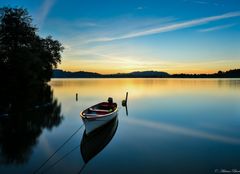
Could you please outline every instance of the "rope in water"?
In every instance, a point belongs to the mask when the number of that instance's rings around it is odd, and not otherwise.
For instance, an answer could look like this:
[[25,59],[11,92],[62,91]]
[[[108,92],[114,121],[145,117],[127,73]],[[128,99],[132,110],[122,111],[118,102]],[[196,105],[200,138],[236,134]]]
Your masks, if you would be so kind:
[[36,174],[50,159],[65,145],[65,144],[70,141],[70,139],[83,127],[83,123],[68,139],[56,150],[53,154],[40,165],[41,166],[32,173]]
[[81,174],[85,167],[86,167],[87,163],[84,163],[82,167],[80,169],[78,173],[79,174]]
[[61,158],[48,167],[47,169],[42,172],[43,173],[47,172],[48,171],[56,165],[65,158],[71,153],[78,148],[79,148],[80,145],[78,145],[76,146],[68,152],[64,154]]

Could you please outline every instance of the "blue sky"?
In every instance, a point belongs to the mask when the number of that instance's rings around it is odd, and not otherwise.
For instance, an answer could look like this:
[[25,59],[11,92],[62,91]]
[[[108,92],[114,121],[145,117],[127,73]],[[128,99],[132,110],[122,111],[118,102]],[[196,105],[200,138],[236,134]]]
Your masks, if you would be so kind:
[[27,8],[33,17],[35,23],[39,28],[39,35],[44,36],[51,35],[62,42],[65,48],[62,63],[59,68],[66,70],[76,71],[80,70],[104,73],[127,72],[134,71],[151,70],[166,71],[170,73],[177,73],[181,72],[192,73],[211,73],[220,70],[226,70],[240,67],[240,0],[127,0],[37,0],[33,1],[27,0],[1,0],[0,5],[18,6]]

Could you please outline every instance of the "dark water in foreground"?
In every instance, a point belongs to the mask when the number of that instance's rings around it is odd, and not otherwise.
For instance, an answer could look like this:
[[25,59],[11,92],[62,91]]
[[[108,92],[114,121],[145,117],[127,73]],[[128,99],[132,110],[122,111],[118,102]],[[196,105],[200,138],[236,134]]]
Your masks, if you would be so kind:
[[[28,119],[24,128],[20,127],[19,143],[10,146],[13,150],[7,150],[9,145],[4,134],[3,127],[0,127],[0,173],[33,173],[37,169],[83,124],[79,115],[80,111],[96,103],[106,100],[110,95],[120,105],[118,118],[91,137],[84,136],[84,126],[38,171],[46,173],[95,173],[219,173],[223,169],[230,170],[235,169],[240,170],[240,79],[224,79],[80,79],[60,80],[54,79],[49,84],[53,91],[53,102],[56,106],[52,108],[46,119],[41,117],[47,114],[42,110],[40,114],[32,111],[28,115],[32,118],[37,118],[35,122],[42,121],[35,136],[32,132],[37,129]],[[121,100],[125,99],[125,91],[129,91],[128,113],[127,117],[125,108],[121,107]],[[78,100],[76,101],[75,93],[78,93]],[[30,127],[31,132],[24,130]],[[29,142],[30,137],[36,138]]]

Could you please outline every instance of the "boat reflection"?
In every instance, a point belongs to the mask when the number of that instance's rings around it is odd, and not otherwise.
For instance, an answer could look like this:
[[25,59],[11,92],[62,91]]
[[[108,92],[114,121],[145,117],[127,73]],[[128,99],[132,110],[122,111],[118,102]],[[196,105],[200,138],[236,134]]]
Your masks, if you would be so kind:
[[116,117],[108,123],[94,132],[93,132],[90,134],[86,134],[86,131],[84,131],[81,142],[80,150],[82,155],[83,161],[84,159],[85,164],[88,162],[106,147],[112,139],[116,132],[118,125],[118,118]]

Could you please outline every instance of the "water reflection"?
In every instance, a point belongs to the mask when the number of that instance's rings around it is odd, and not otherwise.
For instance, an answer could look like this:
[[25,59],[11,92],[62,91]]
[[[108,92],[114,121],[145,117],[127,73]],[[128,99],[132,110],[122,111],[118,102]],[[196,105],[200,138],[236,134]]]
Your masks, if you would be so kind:
[[0,92],[1,96],[0,103],[0,164],[23,164],[27,162],[31,156],[33,148],[37,143],[37,139],[45,128],[50,129],[60,124],[63,118],[61,114],[61,106],[57,100],[53,97],[53,93],[50,86],[46,85],[37,85],[29,87],[26,86],[22,87],[18,86],[9,88],[10,87],[1,87]]
[[84,132],[81,142],[81,149],[80,147],[82,157],[85,163],[87,163],[88,162],[100,152],[104,149],[114,136],[118,126],[118,119],[117,117],[115,118],[104,126],[91,134],[87,135],[85,131]]
[[218,134],[216,134],[199,130],[192,129],[190,128],[182,127],[171,124],[156,122],[158,123],[144,120],[140,120],[128,118],[128,120],[125,120],[126,122],[130,124],[137,125],[149,128],[154,129],[158,131],[162,131],[165,132],[179,135],[190,136],[196,138],[200,138],[209,140],[214,141],[222,142],[224,143],[235,144],[239,145],[240,143],[240,138],[231,137]]
[[[10,114],[1,118],[0,125],[0,149],[1,163],[7,164],[7,159],[12,161],[13,165],[0,165],[0,173],[30,173],[34,171],[56,151],[70,135],[83,124],[79,114],[83,110],[92,105],[100,102],[110,96],[119,104],[118,122],[102,131],[107,133],[101,133],[88,137],[80,130],[41,170],[50,173],[79,173],[81,167],[85,168],[82,173],[180,173],[214,173],[215,168],[237,168],[240,155],[240,137],[239,133],[240,121],[239,99],[240,95],[240,79],[234,79],[127,79],[55,79],[50,82],[51,88],[47,86],[40,90],[30,90],[15,89],[17,95],[11,95],[11,98],[6,95],[1,95],[0,111],[2,115]],[[127,91],[129,92],[128,109],[128,118],[126,114],[126,109],[120,105]],[[20,166],[14,164],[23,155],[26,163]],[[61,123],[59,127],[50,131],[43,131],[55,124],[56,126]],[[63,122],[57,107],[65,116]],[[58,101],[53,98],[51,90],[54,89],[54,95]],[[76,103],[76,93],[78,93],[78,100]],[[2,94],[9,94],[9,90]],[[15,149],[14,144],[20,146]],[[58,102],[61,101],[61,107]]]
[[[106,148],[92,158],[88,155],[83,162],[79,154],[73,154],[53,171],[53,173],[65,172],[66,173],[77,173],[85,160],[87,164],[82,173],[195,173],[214,173],[214,168],[237,168],[240,154],[239,145],[240,141],[239,130],[239,115],[240,79],[131,79],[55,79],[50,82],[58,99],[62,101],[64,114],[69,116],[69,120],[68,127],[74,124],[78,127],[79,112],[94,103],[97,103],[110,96],[119,104],[119,123],[116,134]],[[127,90],[129,93],[128,111],[129,117],[126,116],[126,109],[120,106]],[[78,102],[75,101],[75,94],[78,93]],[[79,136],[75,144],[79,144]],[[65,132],[66,128],[61,130]]]
[[50,83],[50,85],[54,86],[54,91],[56,95],[59,95],[65,99],[73,95],[73,91],[75,92],[79,92],[79,99],[84,96],[94,98],[98,97],[101,98],[111,95],[115,98],[119,98],[123,99],[127,90],[131,96],[131,99],[140,99],[143,97],[147,97],[166,96],[180,94],[193,94],[204,93],[206,92],[210,94],[223,94],[227,93],[231,90],[232,93],[239,93],[238,89],[240,88],[240,79],[234,79],[230,80],[226,79],[143,79],[138,79],[81,79],[53,79]]

